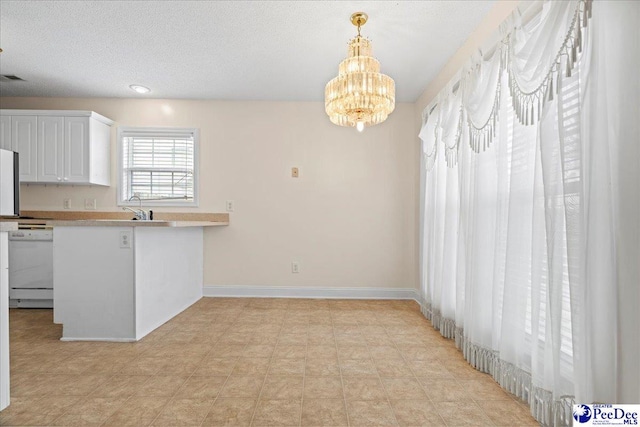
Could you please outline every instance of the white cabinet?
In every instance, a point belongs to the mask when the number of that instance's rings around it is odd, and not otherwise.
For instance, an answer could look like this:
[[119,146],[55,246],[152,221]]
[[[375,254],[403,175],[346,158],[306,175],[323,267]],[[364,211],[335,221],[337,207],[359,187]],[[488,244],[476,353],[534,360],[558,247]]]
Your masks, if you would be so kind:
[[12,148],[19,153],[19,172],[20,182],[37,182],[37,116],[11,116],[12,138]]
[[0,116],[0,149],[3,149],[13,151],[17,151],[12,147],[11,124],[11,116]]
[[114,122],[94,112],[88,111],[53,110],[0,110],[0,116],[2,123],[0,146],[6,147],[5,134],[11,134],[10,149],[19,153],[20,163],[20,183],[37,183],[110,185],[110,127]]
[[62,181],[63,174],[64,154],[63,156],[64,146],[63,136],[64,134],[64,117],[48,116],[43,117],[39,117],[37,122],[38,130],[37,138],[38,140],[37,150],[38,154],[37,159],[37,180],[40,182],[58,182]]
[[[64,174],[64,179],[74,183],[84,182],[90,179],[90,136],[91,124],[89,118],[85,117],[67,117],[65,120],[65,137],[64,141],[65,153],[64,157],[65,161]],[[108,147],[108,139],[106,142]]]

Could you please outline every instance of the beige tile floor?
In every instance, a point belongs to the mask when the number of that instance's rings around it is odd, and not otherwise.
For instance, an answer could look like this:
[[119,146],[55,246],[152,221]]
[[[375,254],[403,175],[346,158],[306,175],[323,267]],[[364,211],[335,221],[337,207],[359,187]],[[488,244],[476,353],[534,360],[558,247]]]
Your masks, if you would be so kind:
[[490,377],[473,369],[463,359],[451,340],[443,339],[422,315],[414,302],[334,300],[205,298],[137,343],[60,342],[61,327],[52,323],[52,310],[12,310],[10,314],[11,344],[11,406],[0,413],[0,425],[167,426],[229,426],[233,425],[274,426],[538,426],[525,405],[501,389]]

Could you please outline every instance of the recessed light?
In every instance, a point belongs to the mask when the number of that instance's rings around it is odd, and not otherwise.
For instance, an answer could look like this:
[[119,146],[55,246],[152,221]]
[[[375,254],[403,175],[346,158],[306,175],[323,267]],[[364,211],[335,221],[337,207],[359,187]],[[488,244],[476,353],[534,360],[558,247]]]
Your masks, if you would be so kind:
[[141,94],[145,94],[150,92],[150,89],[144,86],[138,85],[130,85],[129,87],[136,92]]

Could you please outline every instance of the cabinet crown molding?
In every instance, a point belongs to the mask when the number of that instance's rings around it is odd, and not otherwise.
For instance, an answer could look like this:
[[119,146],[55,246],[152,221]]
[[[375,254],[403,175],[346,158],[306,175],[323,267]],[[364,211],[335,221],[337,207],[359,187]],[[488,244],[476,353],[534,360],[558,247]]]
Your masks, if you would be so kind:
[[90,117],[109,126],[113,125],[114,121],[93,111],[79,110],[43,110],[21,109],[0,109],[0,116],[53,116],[76,117]]

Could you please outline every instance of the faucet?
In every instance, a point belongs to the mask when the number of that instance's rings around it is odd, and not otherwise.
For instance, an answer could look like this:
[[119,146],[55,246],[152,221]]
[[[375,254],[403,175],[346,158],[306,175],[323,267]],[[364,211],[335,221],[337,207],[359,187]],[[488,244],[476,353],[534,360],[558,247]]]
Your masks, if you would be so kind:
[[139,205],[139,209],[134,209],[127,207],[123,207],[123,210],[127,210],[132,212],[135,214],[135,218],[139,220],[147,220],[149,219],[149,215],[146,211],[141,208],[141,198],[137,195],[132,195],[128,200],[128,201],[132,201],[134,199],[138,199]]

